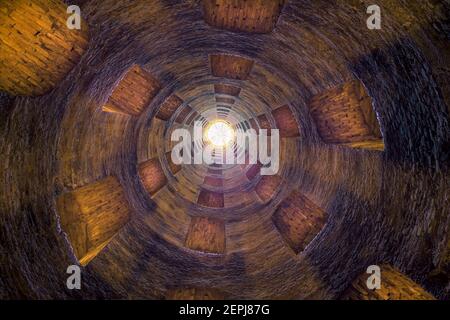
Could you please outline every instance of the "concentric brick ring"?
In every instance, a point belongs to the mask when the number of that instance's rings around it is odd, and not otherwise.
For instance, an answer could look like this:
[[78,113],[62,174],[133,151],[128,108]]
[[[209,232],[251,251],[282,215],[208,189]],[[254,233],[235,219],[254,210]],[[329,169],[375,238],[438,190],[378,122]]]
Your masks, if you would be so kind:
[[[398,270],[405,272],[438,297],[448,298],[445,282],[448,210],[448,97],[444,7],[434,1],[379,1],[383,10],[382,30],[368,30],[366,8],[360,2],[288,1],[235,1],[226,9],[208,0],[174,1],[77,1],[90,32],[81,34],[79,41],[63,28],[66,12],[61,1],[58,11],[43,0],[9,1],[1,14],[19,22],[0,27],[0,87],[9,93],[0,93],[0,102],[6,115],[0,121],[0,165],[3,171],[0,198],[0,243],[2,255],[0,296],[19,298],[146,298],[321,299],[396,296],[415,291],[422,298],[431,298]],[[260,175],[261,166],[175,165],[170,156],[172,130],[190,126],[197,117],[206,123],[216,118],[203,115],[207,110],[241,119],[236,130],[275,128],[280,130],[281,161],[278,175]],[[364,292],[364,279],[358,277],[372,263],[379,263],[392,285],[379,292]],[[66,290],[67,267],[74,264],[82,266],[83,291]],[[19,14],[10,6],[34,2]],[[1,55],[7,38],[9,60]],[[43,96],[11,97],[17,93]],[[22,34],[37,42],[22,40]],[[36,18],[42,23],[29,24]]]

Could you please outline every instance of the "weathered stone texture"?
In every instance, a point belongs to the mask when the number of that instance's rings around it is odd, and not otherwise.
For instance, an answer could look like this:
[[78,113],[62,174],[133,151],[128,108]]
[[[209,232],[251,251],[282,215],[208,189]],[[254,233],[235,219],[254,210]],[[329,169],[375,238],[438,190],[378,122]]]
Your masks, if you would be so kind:
[[223,293],[218,290],[211,289],[197,288],[184,288],[180,289],[173,289],[169,290],[166,294],[166,299],[171,300],[222,300],[226,297]]
[[166,99],[162,105],[160,107],[156,116],[158,118],[165,121],[168,121],[174,113],[183,102],[179,97],[175,95],[171,95],[168,99]]
[[215,208],[223,208],[224,206],[224,198],[223,193],[219,192],[215,192],[203,189],[201,189],[199,194],[197,203],[202,206],[210,207]]
[[241,80],[246,80],[250,73],[252,69],[254,61],[243,57],[232,55],[221,54],[221,55],[210,55],[211,70],[213,75],[217,77],[221,77],[225,78]]
[[167,180],[164,173],[160,163],[159,159],[152,159],[139,165],[139,175],[147,192],[151,195],[155,194],[158,191],[167,183]]
[[[230,299],[335,299],[340,297],[359,273],[373,263],[384,261],[397,268],[439,299],[449,299],[447,265],[450,186],[448,144],[450,140],[448,86],[448,40],[445,36],[447,10],[443,1],[379,0],[379,5],[384,8],[382,31],[367,30],[366,6],[360,1],[337,0],[332,7],[322,1],[287,1],[273,32],[262,34],[230,31],[205,24],[201,0],[175,1],[102,0],[83,2],[82,14],[90,26],[90,46],[79,62],[48,94],[33,98],[0,96],[0,275],[0,299],[163,299],[168,290],[181,288],[224,291]],[[281,140],[280,183],[266,190],[271,200],[263,203],[254,190],[264,178],[257,174],[250,180],[244,176],[251,166],[185,166],[174,175],[167,158],[168,134],[181,124],[154,117],[160,107],[174,93],[195,110],[185,121],[186,127],[204,111],[217,106],[216,96],[235,99],[232,110],[242,116],[242,124],[264,113],[273,125],[272,108],[289,104],[298,126],[299,137]],[[60,217],[56,202],[58,196],[107,177],[117,176],[132,212],[130,220],[83,270],[83,290],[66,290],[67,266],[77,263],[68,240],[58,225]],[[383,138],[384,152],[351,148],[341,143],[324,143],[309,107],[310,99],[350,81],[360,81],[371,99]],[[293,190],[297,190],[328,214],[327,223],[300,255],[295,255],[273,223],[272,217],[277,207]],[[137,63],[160,82],[161,90],[138,117],[102,112],[101,108],[128,69]],[[193,216],[223,221],[226,229],[226,249],[224,254],[209,254],[186,248],[186,240]],[[255,62],[246,80],[216,77],[211,73],[210,56],[219,54],[245,57]],[[220,169],[224,179],[224,207],[199,206],[198,196],[207,175],[210,168]],[[139,174],[139,164],[150,159],[158,160],[160,167],[147,180],[164,187],[150,197]]]
[[57,200],[57,205],[63,231],[67,233],[71,245],[81,265],[86,265],[110,242],[112,238],[128,221],[130,217],[129,207],[123,191],[122,187],[115,177],[109,177],[67,193],[60,195]]
[[220,94],[225,94],[233,96],[239,96],[241,89],[241,88],[229,85],[221,84],[215,84],[214,87],[215,93]]
[[285,105],[272,111],[272,114],[276,123],[277,127],[280,131],[280,137],[295,137],[299,136],[299,130],[298,125],[292,112],[289,107],[290,106]]
[[286,242],[292,249],[296,253],[303,251],[309,243],[320,231],[324,227],[326,220],[326,213],[305,196],[298,191],[294,191],[279,205],[272,218],[274,224],[281,235]]
[[222,97],[216,97],[216,101],[220,103],[223,103],[232,104],[236,101],[234,99]]
[[282,182],[282,178],[280,176],[276,175],[264,175],[261,179],[256,186],[255,190],[259,197],[263,202],[266,202],[273,198],[273,197],[279,189],[280,186]]
[[56,0],[47,1],[43,0],[17,0],[13,1],[1,1],[0,8],[0,89],[14,95],[36,96],[46,93],[58,84],[78,62],[88,46],[89,38],[88,25],[82,20],[80,30],[71,30],[66,26],[66,21],[69,16],[66,12],[67,8],[62,1]]

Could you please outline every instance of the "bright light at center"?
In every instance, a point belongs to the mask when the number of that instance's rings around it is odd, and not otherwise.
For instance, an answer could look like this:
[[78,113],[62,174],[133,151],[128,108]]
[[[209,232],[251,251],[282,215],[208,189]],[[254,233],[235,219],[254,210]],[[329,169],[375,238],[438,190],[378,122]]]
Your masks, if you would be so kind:
[[214,121],[211,125],[207,127],[206,134],[206,139],[216,147],[223,147],[227,145],[234,140],[235,132],[234,130],[227,122],[218,120],[220,121]]

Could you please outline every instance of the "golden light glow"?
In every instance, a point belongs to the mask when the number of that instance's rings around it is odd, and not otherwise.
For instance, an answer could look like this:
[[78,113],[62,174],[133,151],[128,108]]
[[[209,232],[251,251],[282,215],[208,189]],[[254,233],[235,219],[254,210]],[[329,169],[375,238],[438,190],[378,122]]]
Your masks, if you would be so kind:
[[235,131],[230,124],[222,120],[218,120],[213,122],[206,128],[206,132],[205,137],[208,142],[212,144],[216,147],[224,147],[230,144],[234,140],[235,136]]

